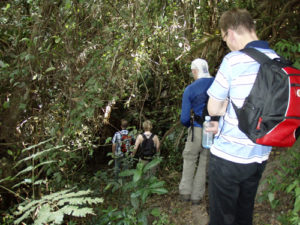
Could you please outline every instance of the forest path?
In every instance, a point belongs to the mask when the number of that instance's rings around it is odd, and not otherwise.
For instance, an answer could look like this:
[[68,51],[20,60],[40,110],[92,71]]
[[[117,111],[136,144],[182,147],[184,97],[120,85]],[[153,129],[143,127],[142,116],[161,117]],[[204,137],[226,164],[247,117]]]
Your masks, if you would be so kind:
[[206,193],[205,198],[199,205],[192,205],[191,202],[184,202],[179,199],[178,190],[178,184],[176,181],[180,182],[181,173],[174,172],[168,175],[166,179],[163,179],[168,183],[164,186],[168,187],[169,192],[165,195],[161,196],[155,196],[149,200],[148,204],[152,207],[156,207],[160,208],[161,212],[168,215],[170,224],[177,225],[208,225],[208,218],[207,207],[208,197]]

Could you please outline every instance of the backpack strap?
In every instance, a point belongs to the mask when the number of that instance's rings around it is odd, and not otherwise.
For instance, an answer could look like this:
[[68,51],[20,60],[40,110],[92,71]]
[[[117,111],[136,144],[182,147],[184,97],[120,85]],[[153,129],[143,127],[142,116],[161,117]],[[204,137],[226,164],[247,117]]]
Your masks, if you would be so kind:
[[118,141],[122,141],[123,134],[120,132],[122,131],[118,131],[118,132],[120,136],[120,140]]
[[153,132],[150,137],[149,138],[149,139],[153,139],[154,135]]
[[123,134],[122,133],[123,130],[121,130],[117,132],[119,133],[121,137],[125,135]]
[[246,54],[255,60],[260,64],[263,64],[270,60],[273,60],[266,55],[258,50],[254,48],[245,48],[241,50],[240,51]]
[[[143,136],[144,140],[148,138],[146,136],[143,132],[142,134],[142,138]],[[149,138],[149,139],[153,139],[154,135],[153,132],[150,137]]]

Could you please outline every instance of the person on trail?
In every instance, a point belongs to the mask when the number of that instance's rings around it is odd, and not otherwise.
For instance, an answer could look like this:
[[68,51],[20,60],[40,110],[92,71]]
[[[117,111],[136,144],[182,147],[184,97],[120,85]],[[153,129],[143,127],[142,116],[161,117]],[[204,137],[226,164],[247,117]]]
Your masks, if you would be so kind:
[[129,135],[129,131],[127,129],[128,125],[128,121],[122,118],[121,123],[121,130],[116,132],[113,137],[112,142],[112,153],[115,163],[115,168],[114,166],[115,172],[115,178],[118,179],[118,175],[120,172],[122,166],[125,170],[128,166],[126,165],[125,158],[126,152],[130,153],[130,148],[133,143],[133,138]]
[[[182,99],[182,110],[180,120],[182,124],[188,128],[188,134],[184,149],[182,154],[183,158],[183,166],[182,177],[179,186],[180,199],[184,201],[192,201],[192,204],[196,205],[200,204],[205,192],[206,178],[206,170],[208,155],[208,150],[203,148],[201,142],[203,118],[204,118],[204,109],[206,109],[207,100],[208,100],[207,90],[213,82],[214,78],[210,76],[207,62],[203,59],[198,58],[191,62],[191,69],[193,76],[194,82],[187,86],[184,91]],[[191,110],[193,111],[191,118]]]
[[214,122],[214,127],[205,129],[208,131],[218,132],[214,138],[214,142],[210,150],[209,175],[209,209],[210,225],[231,225],[235,224],[244,225],[252,225],[255,198],[259,182],[271,150],[271,147],[259,145],[252,142],[238,127],[238,120],[233,107],[232,102],[241,107],[245,99],[249,94],[257,75],[260,66],[258,62],[239,50],[246,48],[254,48],[266,54],[272,59],[278,57],[276,53],[270,48],[267,42],[259,40],[256,34],[254,22],[249,12],[244,9],[233,9],[223,13],[220,19],[219,24],[222,38],[226,43],[231,52],[224,57],[213,83],[207,92],[209,96],[208,107],[208,111],[210,115],[217,115],[222,116],[218,124]]
[[[152,128],[152,124],[150,120],[147,120],[143,122],[143,127],[144,133],[138,135],[134,146],[133,157],[137,154],[139,158],[139,162],[141,162],[145,165],[150,162],[155,154],[160,154],[160,142],[158,136],[152,133],[151,132]],[[155,174],[155,168],[152,168],[151,172],[151,176]]]

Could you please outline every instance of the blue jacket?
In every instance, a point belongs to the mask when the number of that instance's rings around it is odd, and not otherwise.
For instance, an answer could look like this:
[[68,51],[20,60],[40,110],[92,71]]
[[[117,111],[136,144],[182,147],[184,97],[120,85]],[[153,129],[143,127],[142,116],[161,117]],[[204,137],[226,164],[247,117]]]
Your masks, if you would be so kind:
[[[203,109],[207,102],[208,98],[207,91],[208,89],[211,85],[214,80],[214,78],[201,78],[196,80],[185,88],[182,99],[182,109],[180,121],[184,126],[188,127],[191,125],[190,122],[190,114],[192,108],[194,112],[194,113],[199,116],[203,115],[202,114]],[[202,124],[198,124],[195,120],[194,122],[194,126],[198,127],[202,127]]]

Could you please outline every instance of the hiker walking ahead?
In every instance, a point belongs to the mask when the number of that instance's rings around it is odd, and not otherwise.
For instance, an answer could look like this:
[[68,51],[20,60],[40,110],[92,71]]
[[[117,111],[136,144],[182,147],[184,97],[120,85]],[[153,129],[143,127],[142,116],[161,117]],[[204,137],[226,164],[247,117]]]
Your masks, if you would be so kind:
[[[207,90],[214,80],[210,75],[208,69],[208,65],[206,61],[198,58],[193,61],[191,65],[192,74],[195,81],[186,87],[182,99],[181,123],[188,128],[188,136],[186,141],[184,150],[182,154],[183,158],[183,168],[182,177],[179,186],[179,192],[181,200],[188,201],[192,200],[192,204],[200,204],[200,202],[203,197],[205,191],[207,158],[209,150],[202,148],[201,141],[203,118],[202,112],[206,105],[208,99]],[[191,110],[193,110],[195,120],[190,122],[191,116]]]
[[[238,51],[244,48],[254,48],[266,54],[271,58],[278,57],[274,51],[270,49],[267,42],[258,40],[255,29],[254,21],[248,11],[244,9],[233,9],[226,12],[221,16],[219,24],[223,41],[225,41],[231,52],[224,57],[216,76],[215,80],[208,91],[209,98],[208,105],[208,110],[210,115],[218,115],[222,116],[219,123],[219,134],[217,134],[211,149],[209,172],[209,203],[210,225],[230,225],[235,224],[252,225],[252,220],[255,197],[259,182],[271,150],[271,147],[259,145],[254,143],[243,133],[239,130],[237,117],[231,102],[235,103],[238,107],[242,106],[245,99],[249,94],[255,80],[260,64],[244,53]],[[231,99],[229,104],[227,99]]]
[[[151,121],[147,120],[143,122],[143,128],[144,132],[143,134],[139,134],[136,140],[134,148],[133,155],[138,154],[139,160],[141,162],[145,164],[149,163],[152,159],[153,157],[156,153],[160,154],[160,142],[158,136],[152,133],[151,132],[152,128],[152,124]],[[152,174],[154,173],[155,169],[153,169]]]
[[129,132],[127,129],[128,125],[128,121],[122,118],[121,123],[121,131],[117,131],[114,135],[112,141],[112,149],[113,157],[115,161],[115,178],[118,179],[118,175],[120,172],[122,166],[125,170],[127,168],[125,160],[125,153],[129,151],[133,141],[133,137],[129,136]]

